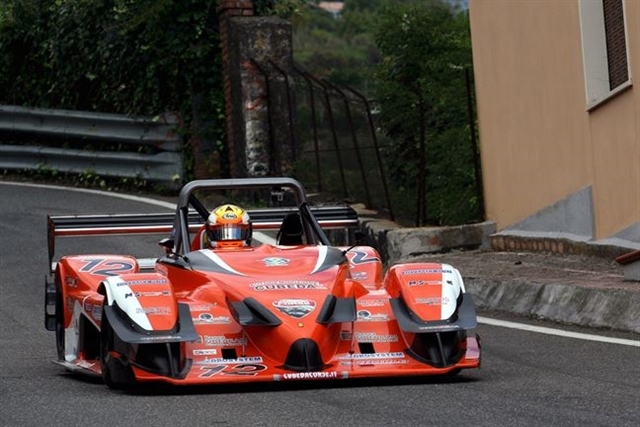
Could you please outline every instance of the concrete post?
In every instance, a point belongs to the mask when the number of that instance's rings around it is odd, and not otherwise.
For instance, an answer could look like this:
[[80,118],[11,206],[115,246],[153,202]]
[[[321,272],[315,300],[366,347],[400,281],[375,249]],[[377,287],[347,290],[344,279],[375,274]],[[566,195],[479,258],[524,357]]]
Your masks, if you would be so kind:
[[293,73],[291,26],[289,22],[276,17],[253,17],[252,0],[235,1],[221,0],[218,7],[219,14],[224,72],[224,85],[229,155],[229,170],[232,177],[286,175],[291,169],[294,151],[294,136],[291,125],[295,109],[286,93],[293,93],[292,80],[286,78]]

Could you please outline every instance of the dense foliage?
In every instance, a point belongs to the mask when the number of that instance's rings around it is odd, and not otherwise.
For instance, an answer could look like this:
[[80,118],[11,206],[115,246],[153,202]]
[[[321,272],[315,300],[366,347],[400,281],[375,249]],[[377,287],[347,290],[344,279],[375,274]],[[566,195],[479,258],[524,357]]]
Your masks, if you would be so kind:
[[472,220],[478,216],[473,163],[473,154],[469,134],[466,75],[472,64],[468,17],[467,13],[456,13],[446,4],[434,2],[428,4],[402,5],[384,9],[376,28],[376,41],[381,51],[382,59],[376,67],[376,97],[381,106],[380,123],[394,142],[388,164],[392,178],[401,193],[410,198],[415,188],[417,201],[415,222],[419,225],[460,223]]
[[136,115],[155,115],[169,111],[180,113],[185,125],[182,129],[187,143],[195,103],[199,107],[199,114],[208,118],[207,126],[198,127],[206,137],[222,145],[224,124],[218,22],[215,0],[35,0],[3,0],[0,22],[0,103],[4,104]]
[[12,104],[134,114],[152,114],[164,111],[189,111],[190,94],[206,91],[214,97],[220,94],[220,65],[218,21],[215,11],[216,2],[197,0],[176,2],[172,0],[4,0],[2,27],[0,32],[1,70],[0,101]]
[[338,19],[321,10],[313,9],[293,19],[295,60],[305,69],[322,78],[357,88],[375,102],[379,128],[386,135],[384,151],[396,217],[419,225],[458,224],[482,219],[481,204],[474,168],[474,143],[470,134],[475,118],[469,116],[468,105],[472,88],[467,85],[473,75],[468,13],[456,1],[422,0],[347,0]]
[[[402,211],[417,224],[446,224],[468,222],[478,218],[470,144],[464,68],[471,68],[471,55],[468,16],[442,0],[346,0],[340,16],[334,16],[320,9],[315,0],[254,0],[255,13],[260,15],[275,14],[290,19],[294,27],[294,58],[297,64],[319,77],[356,88],[375,101],[379,129],[386,135],[386,159],[396,212]],[[154,115],[167,111],[177,112],[183,117],[185,141],[189,143],[191,129],[198,128],[199,136],[212,142],[221,154],[225,148],[222,72],[216,0],[0,0],[0,104],[5,104],[139,115]],[[192,119],[204,121],[193,126]]]

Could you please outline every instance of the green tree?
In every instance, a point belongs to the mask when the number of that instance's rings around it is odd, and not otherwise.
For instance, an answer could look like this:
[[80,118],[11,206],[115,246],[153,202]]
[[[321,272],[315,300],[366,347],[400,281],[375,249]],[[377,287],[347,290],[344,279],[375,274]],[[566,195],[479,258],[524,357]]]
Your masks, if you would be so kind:
[[[106,112],[137,115],[154,115],[167,111],[179,112],[185,125],[182,130],[188,142],[195,110],[206,123],[195,124],[202,137],[215,142],[219,151],[224,151],[224,105],[220,43],[216,0],[0,0],[0,103],[36,107]],[[293,14],[310,0],[255,0],[254,7],[258,14]]]
[[[471,67],[471,53],[467,14],[457,12],[448,5],[438,1],[429,1],[386,7],[376,26],[375,38],[383,58],[376,69],[376,98],[380,105],[380,124],[393,142],[388,158],[391,177],[398,190],[396,194],[403,198],[409,207],[415,209],[415,225],[458,223],[470,220],[475,214],[471,208],[461,214],[453,211],[473,196],[467,192],[473,186],[473,158],[469,149],[467,104],[464,69]],[[417,205],[409,206],[414,199]]]
[[346,2],[341,16],[337,18],[313,5],[307,5],[301,13],[291,18],[293,30],[294,59],[302,68],[317,76],[334,82],[355,86],[366,90],[370,85],[374,65],[378,58],[378,52],[371,29],[373,25],[375,14],[372,10],[349,9],[350,3]]

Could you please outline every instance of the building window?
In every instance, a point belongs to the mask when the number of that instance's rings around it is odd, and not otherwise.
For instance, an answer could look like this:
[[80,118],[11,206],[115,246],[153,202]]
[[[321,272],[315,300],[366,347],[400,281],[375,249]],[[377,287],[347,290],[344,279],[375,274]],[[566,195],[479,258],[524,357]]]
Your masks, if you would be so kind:
[[580,0],[580,13],[586,93],[587,110],[592,108],[631,85],[627,49],[624,4],[623,0]]
[[609,88],[612,90],[628,81],[628,74],[627,53],[625,35],[625,25],[622,0],[603,0],[603,5],[605,32],[607,52],[609,79]]

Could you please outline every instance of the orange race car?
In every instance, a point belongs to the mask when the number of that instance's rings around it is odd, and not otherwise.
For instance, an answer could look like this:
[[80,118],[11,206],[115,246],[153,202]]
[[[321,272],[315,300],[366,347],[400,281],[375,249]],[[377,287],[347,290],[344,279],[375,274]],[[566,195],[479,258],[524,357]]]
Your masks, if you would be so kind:
[[[46,282],[45,327],[56,332],[57,363],[72,371],[101,377],[111,388],[126,388],[139,383],[154,381],[183,385],[243,382],[334,379],[451,374],[467,368],[479,368],[481,359],[480,341],[475,332],[477,322],[473,300],[466,291],[459,271],[449,265],[437,263],[410,263],[391,266],[385,273],[377,250],[367,246],[333,246],[324,230],[357,228],[357,213],[348,206],[310,207],[300,182],[288,178],[252,178],[223,180],[199,180],[188,183],[180,192],[175,214],[50,216],[48,237],[51,279]],[[105,254],[64,256],[53,263],[55,237],[84,236],[162,232],[171,235],[160,242],[165,254],[157,259]],[[271,200],[294,199],[296,206],[246,210],[231,203],[208,209],[206,193],[221,190],[269,191]],[[269,230],[278,231],[274,241],[267,243]],[[258,243],[257,235],[266,236]]]

